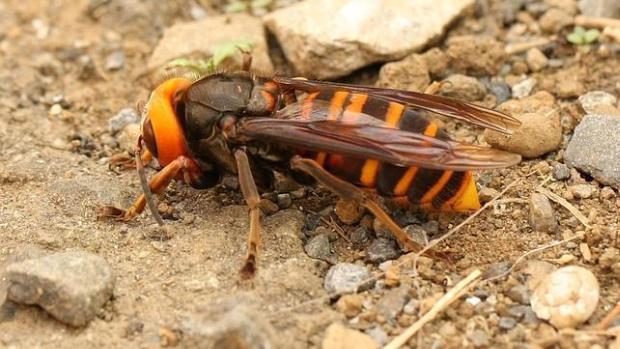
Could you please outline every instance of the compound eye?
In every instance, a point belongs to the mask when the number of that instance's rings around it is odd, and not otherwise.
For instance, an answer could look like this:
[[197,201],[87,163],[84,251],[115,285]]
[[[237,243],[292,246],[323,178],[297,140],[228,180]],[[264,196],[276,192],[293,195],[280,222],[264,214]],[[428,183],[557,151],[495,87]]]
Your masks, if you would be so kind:
[[142,136],[145,142],[147,148],[156,159],[158,157],[158,153],[157,144],[155,139],[155,135],[152,124],[151,120],[147,117],[144,121],[142,125]]

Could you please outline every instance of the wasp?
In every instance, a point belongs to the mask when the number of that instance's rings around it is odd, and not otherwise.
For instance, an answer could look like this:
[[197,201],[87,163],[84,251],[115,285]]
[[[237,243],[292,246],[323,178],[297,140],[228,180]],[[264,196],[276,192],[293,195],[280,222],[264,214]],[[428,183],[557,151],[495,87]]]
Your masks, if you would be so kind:
[[[173,179],[181,180],[195,188],[202,189],[216,186],[225,174],[238,176],[239,186],[249,210],[250,225],[246,258],[240,274],[244,278],[251,278],[256,271],[260,233],[259,188],[268,188],[273,180],[273,169],[302,180],[311,179],[323,185],[343,199],[356,201],[384,223],[404,248],[415,251],[422,249],[391,218],[380,203],[378,197],[437,210],[464,212],[477,210],[480,206],[472,171],[507,167],[520,162],[521,156],[491,148],[465,144],[454,140],[430,118],[431,112],[505,133],[521,125],[517,119],[477,105],[434,95],[392,89],[283,77],[264,77],[253,75],[246,69],[237,72],[215,73],[196,79],[173,77],[162,82],[153,90],[142,112],[141,135],[137,145],[136,160],[144,191],[128,210],[106,207],[106,214],[127,222],[141,213],[148,204],[155,219],[161,220],[152,202],[151,193],[162,193]],[[147,184],[143,169],[143,162],[155,157],[162,168]]]

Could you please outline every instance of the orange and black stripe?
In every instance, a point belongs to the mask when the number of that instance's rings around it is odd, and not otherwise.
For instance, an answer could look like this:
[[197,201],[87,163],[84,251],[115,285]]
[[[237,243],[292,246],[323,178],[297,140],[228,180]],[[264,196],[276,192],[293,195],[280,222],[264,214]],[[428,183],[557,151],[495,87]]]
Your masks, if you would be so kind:
[[[442,171],[415,167],[404,167],[369,159],[358,159],[335,154],[328,154],[321,152],[310,154],[306,153],[303,155],[312,157],[328,171],[342,179],[363,187],[376,188],[379,195],[405,200],[413,204],[429,206],[439,209],[449,204],[457,199],[471,179],[471,172]],[[311,94],[304,100],[304,110],[311,107],[314,100],[328,101],[330,106],[328,118],[332,120],[340,120],[344,122],[356,122],[362,114],[370,115],[385,122],[392,127],[443,139],[449,138],[446,133],[419,111],[394,102],[360,93],[351,93],[345,90],[333,90],[325,89],[319,92]]]

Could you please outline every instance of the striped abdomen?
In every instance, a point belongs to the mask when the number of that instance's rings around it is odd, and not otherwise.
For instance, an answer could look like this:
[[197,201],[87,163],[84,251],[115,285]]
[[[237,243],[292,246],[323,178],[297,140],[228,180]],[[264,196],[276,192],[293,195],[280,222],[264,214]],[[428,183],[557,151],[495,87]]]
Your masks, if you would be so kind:
[[[397,166],[375,160],[357,159],[336,154],[316,153],[302,155],[312,157],[329,172],[347,181],[366,188],[375,188],[380,195],[398,200],[404,200],[412,204],[444,210],[466,211],[478,209],[480,205],[474,180],[471,172],[444,171],[414,167]],[[361,113],[375,117],[396,128],[442,139],[450,138],[445,132],[418,111],[397,103],[360,93],[352,93],[340,90],[332,90],[308,95],[304,101],[307,110],[316,99],[330,102],[330,119],[354,122]]]

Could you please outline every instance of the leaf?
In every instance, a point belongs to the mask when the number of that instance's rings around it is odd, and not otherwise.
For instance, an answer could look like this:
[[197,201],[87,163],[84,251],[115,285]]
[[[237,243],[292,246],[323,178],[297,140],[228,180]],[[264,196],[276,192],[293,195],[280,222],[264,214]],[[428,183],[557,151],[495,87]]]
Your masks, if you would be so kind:
[[596,29],[590,29],[585,32],[583,38],[585,43],[588,44],[596,42],[598,40],[600,32]]
[[584,39],[583,34],[575,33],[577,32],[573,32],[567,35],[567,40],[571,43],[575,45],[580,45],[584,44]]
[[579,26],[575,26],[573,30],[573,33],[576,33],[582,35],[585,33],[585,29],[583,27]]

